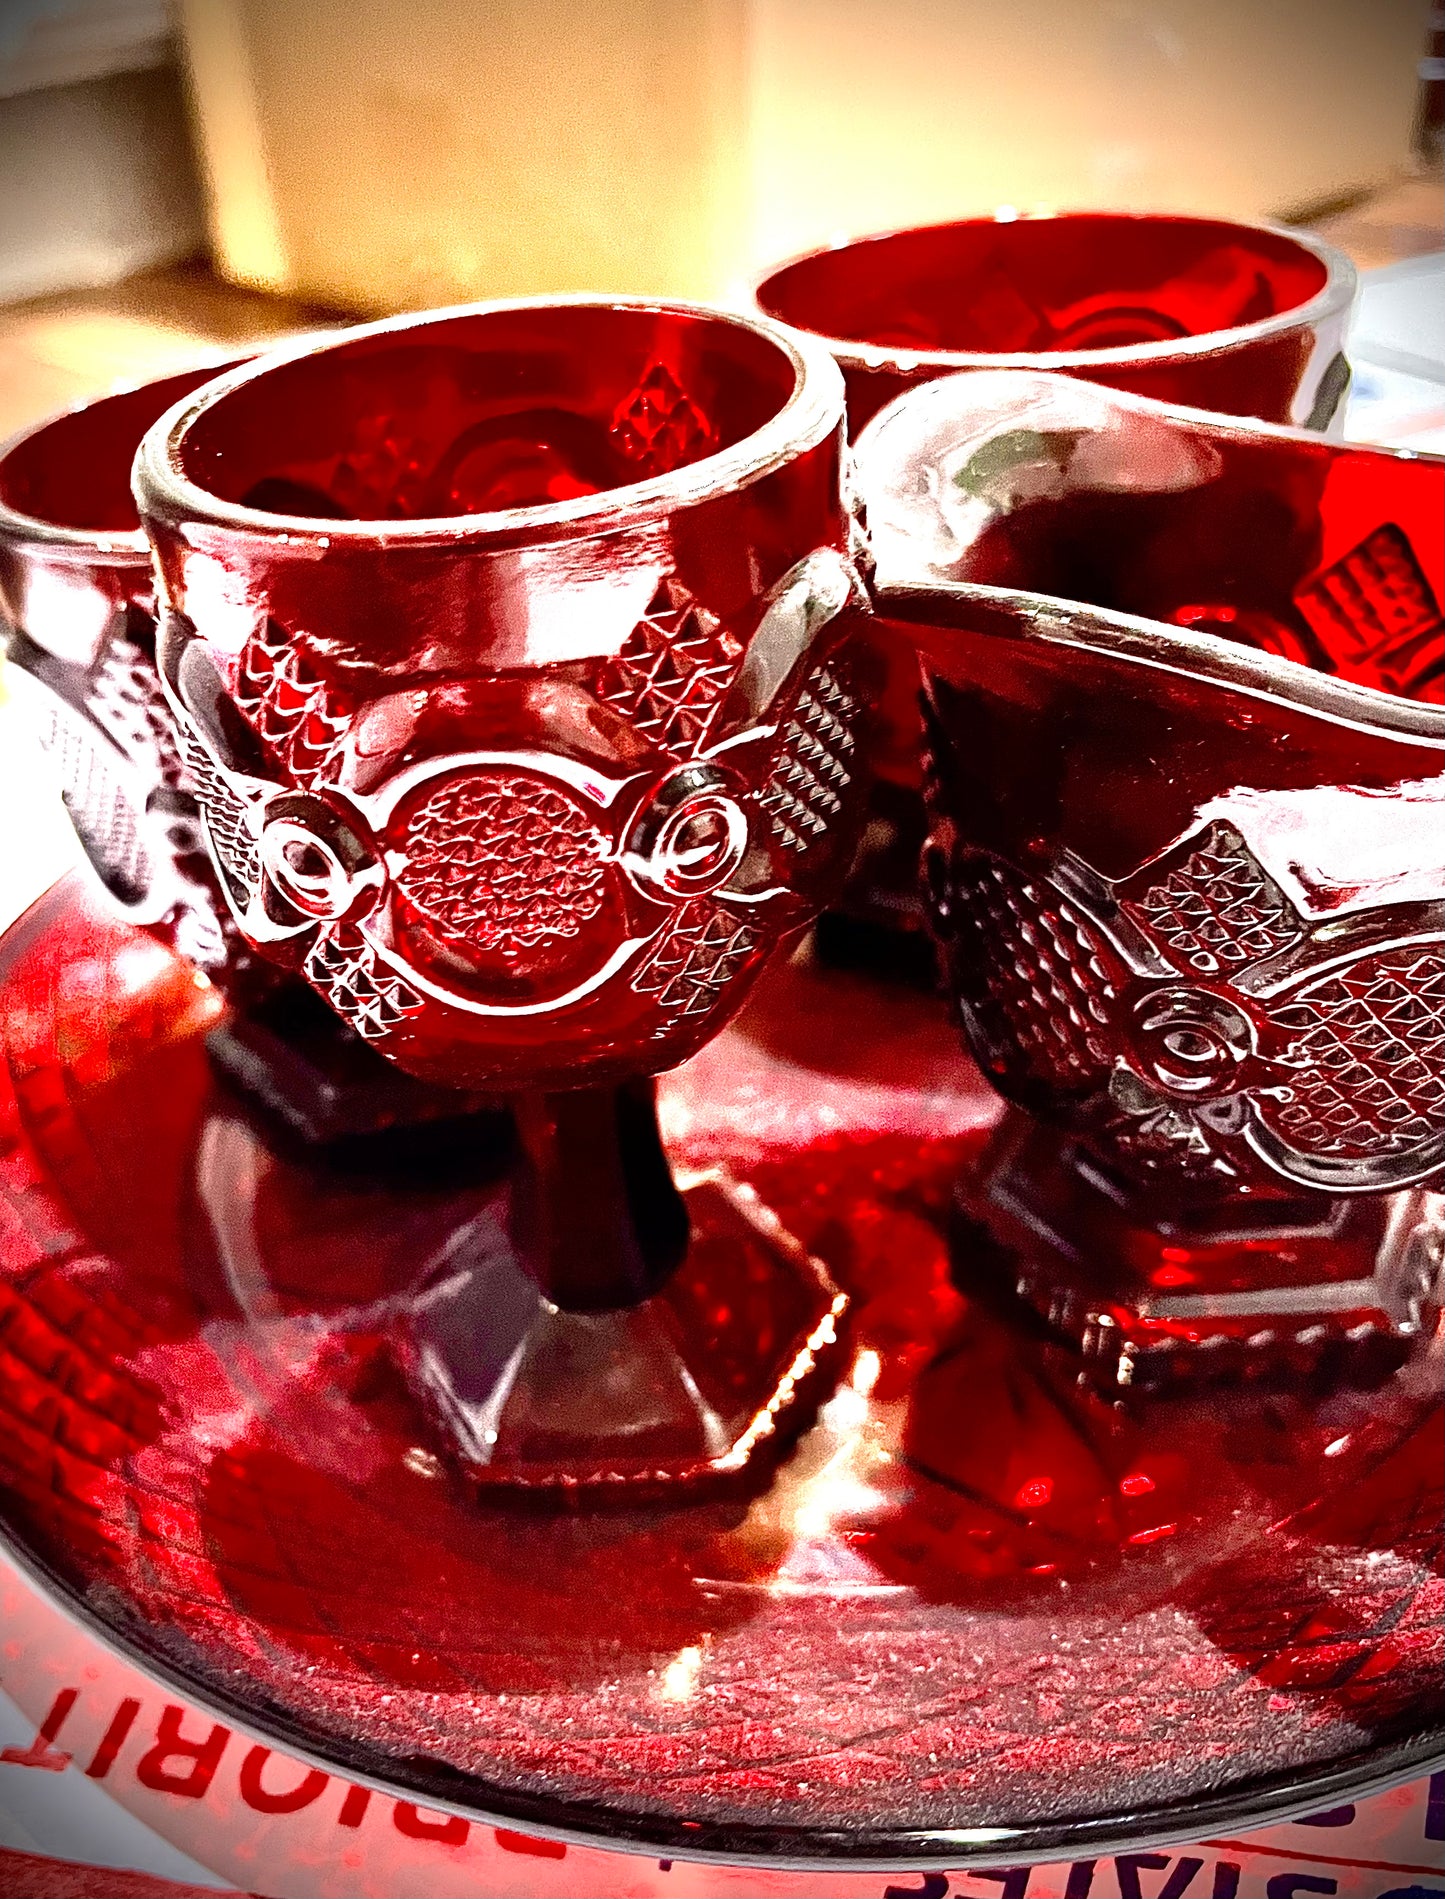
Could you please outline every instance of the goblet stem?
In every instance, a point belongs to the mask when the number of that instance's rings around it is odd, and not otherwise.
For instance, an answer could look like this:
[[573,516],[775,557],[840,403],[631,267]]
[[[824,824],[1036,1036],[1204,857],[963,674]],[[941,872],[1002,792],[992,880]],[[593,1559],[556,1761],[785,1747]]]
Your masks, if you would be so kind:
[[507,1489],[565,1501],[753,1480],[811,1415],[818,1364],[834,1350],[847,1297],[753,1194],[717,1170],[678,1190],[659,1136],[653,1082],[639,1079],[618,1086],[523,1094],[511,1101],[517,1136],[510,1164],[485,1210],[461,1229],[413,1289],[392,1344],[404,1379],[429,1419],[434,1439],[464,1476],[490,1494]]
[[612,1088],[599,1087],[518,1095],[512,1106],[521,1150],[514,1201],[514,1237],[525,1265],[551,1303],[569,1312],[606,1311],[638,1305],[659,1289],[680,1266],[688,1250],[690,1221],[660,1141],[653,1081],[640,1078]]

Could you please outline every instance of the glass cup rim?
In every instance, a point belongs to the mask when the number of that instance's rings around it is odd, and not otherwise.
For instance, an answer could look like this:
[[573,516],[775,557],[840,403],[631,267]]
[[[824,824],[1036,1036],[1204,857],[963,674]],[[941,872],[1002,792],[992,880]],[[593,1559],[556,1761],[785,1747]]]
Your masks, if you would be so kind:
[[[1078,647],[1147,668],[1190,677],[1272,703],[1286,703],[1350,729],[1433,746],[1445,753],[1445,708],[1393,695],[1374,687],[1321,672],[1284,657],[1240,645],[1219,636],[1029,590],[939,579],[931,582],[892,582],[877,588],[879,607],[886,614],[911,602],[946,599],[1009,611],[1015,625],[1008,636],[1027,644]],[[911,616],[897,615],[906,624]]]
[[[841,371],[824,345],[759,312],[734,312],[704,302],[573,293],[480,301],[388,317],[268,351],[183,397],[148,429],[137,453],[131,480],[142,517],[190,522],[277,541],[380,547],[502,544],[604,533],[744,488],[794,461],[844,426],[845,398]],[[509,509],[404,519],[334,519],[257,510],[219,497],[184,473],[180,455],[188,432],[201,417],[236,390],[281,366],[374,337],[399,336],[461,319],[570,308],[703,318],[760,335],[781,352],[794,369],[793,389],[779,410],[740,442],[667,474],[575,498]]]
[[[871,589],[879,612],[887,616],[890,606],[935,597],[1011,610],[1019,638],[1030,643],[1069,644],[1106,652],[1131,663],[1188,675],[1274,701],[1286,701],[1334,722],[1445,747],[1445,707],[1394,695],[1213,634],[1034,590],[934,577],[913,579],[891,572],[887,553],[874,541],[877,568]],[[1109,405],[1205,430],[1210,435],[1291,442],[1319,453],[1380,456],[1402,463],[1445,469],[1445,455],[1367,442],[1334,442],[1308,429],[1191,407],[1102,386],[1091,393]],[[875,440],[897,426],[908,412],[943,401],[952,377],[946,375],[901,393],[869,420],[854,446],[855,480],[865,507],[870,501],[868,471]],[[1077,380],[1040,369],[1034,378],[1078,395]],[[963,376],[1013,373],[992,364]]]
[[[1345,254],[1312,233],[1270,221],[1220,218],[1184,211],[1115,211],[1074,208],[1002,215],[996,213],[888,228],[851,236],[839,242],[815,246],[768,267],[751,285],[753,308],[805,336],[822,339],[843,370],[913,372],[929,369],[1009,368],[1047,370],[1123,367],[1193,360],[1271,338],[1349,308],[1359,291],[1359,271]],[[842,337],[776,316],[763,302],[765,287],[794,267],[836,252],[858,250],[902,236],[993,225],[1081,222],[1087,220],[1140,224],[1191,224],[1288,241],[1325,267],[1325,282],[1309,299],[1249,324],[1202,332],[1189,337],[1085,350],[1004,352],[912,348]]]
[[[150,550],[144,529],[88,529],[65,525],[13,506],[0,495],[0,540],[16,548],[43,549],[48,555],[62,557],[70,549],[80,558],[125,567],[149,564]],[[207,371],[217,376],[236,365],[236,350],[230,346],[198,351],[190,361],[156,375],[123,380],[49,412],[0,440],[0,464],[43,433],[76,417],[155,386],[191,374],[208,382]]]

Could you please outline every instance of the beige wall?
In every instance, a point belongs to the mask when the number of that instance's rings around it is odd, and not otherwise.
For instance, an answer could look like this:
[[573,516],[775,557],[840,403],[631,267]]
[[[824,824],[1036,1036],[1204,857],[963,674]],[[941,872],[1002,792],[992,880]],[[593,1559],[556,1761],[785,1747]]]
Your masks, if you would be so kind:
[[1404,161],[1428,0],[182,0],[219,256],[236,277],[373,311],[479,296],[574,288],[734,296],[760,265],[835,235],[1014,204],[1204,207],[1263,216],[1383,180]]
[[141,270],[194,254],[203,242],[201,208],[177,75],[173,66],[115,73],[0,97],[0,305],[78,287],[115,283]]
[[1384,178],[1405,159],[1429,0],[752,0],[754,254],[778,258],[847,233],[1013,205],[1211,210],[1250,217],[1275,215]]
[[366,308],[414,307],[468,297],[613,285],[640,293],[704,294],[714,282],[716,257],[738,254],[744,209],[735,183],[747,167],[741,137],[745,0],[540,0],[182,0],[221,255],[237,276]]

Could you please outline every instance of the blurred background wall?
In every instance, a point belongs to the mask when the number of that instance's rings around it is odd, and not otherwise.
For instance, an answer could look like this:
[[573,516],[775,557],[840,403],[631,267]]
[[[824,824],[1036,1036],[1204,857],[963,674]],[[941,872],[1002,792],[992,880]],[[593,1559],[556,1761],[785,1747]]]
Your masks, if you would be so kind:
[[746,248],[749,0],[181,0],[180,9],[219,258],[236,277],[350,306],[400,308],[487,295],[607,287],[639,292],[703,292]]
[[224,268],[245,280],[374,309],[517,291],[599,287],[705,296],[729,293],[766,263],[837,235],[1014,204],[1202,207],[1255,217],[1294,212],[1385,179],[1405,162],[1430,0],[179,0],[217,247]]
[[1257,218],[1301,212],[1385,178],[1404,161],[1430,2],[1419,0],[752,0],[750,260],[761,262],[827,241],[833,235],[1013,206],[1186,209]]
[[0,0],[0,304],[61,289],[112,281],[195,251],[204,239],[203,218],[173,24],[166,0]]
[[346,310],[380,311],[490,295],[575,288],[735,297],[763,264],[842,234],[1014,205],[1204,208],[1249,216],[1302,215],[1387,182],[1407,165],[1431,0],[0,0],[0,303],[77,283],[103,283],[207,244],[217,269],[231,280]]

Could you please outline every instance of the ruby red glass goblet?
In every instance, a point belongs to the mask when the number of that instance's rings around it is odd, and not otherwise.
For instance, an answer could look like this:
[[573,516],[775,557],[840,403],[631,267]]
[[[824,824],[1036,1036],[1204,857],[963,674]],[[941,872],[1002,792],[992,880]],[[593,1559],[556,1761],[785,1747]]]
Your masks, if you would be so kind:
[[1445,1205],[1445,625],[1441,613],[1445,460],[1334,444],[1302,433],[1167,408],[1058,377],[978,373],[915,390],[878,418],[858,445],[880,609],[916,640],[925,679],[928,901],[962,1026],[987,1076],[1019,1109],[964,1198],[975,1258],[987,1258],[1113,1382],[1145,1382],[1192,1370],[1375,1369],[1400,1357],[1438,1302]]
[[[1178,214],[1069,213],[984,217],[866,237],[814,252],[770,271],[754,293],[762,311],[823,339],[844,371],[852,435],[905,389],[959,371],[993,366],[1062,373],[1188,406],[1325,428],[1337,412],[1350,378],[1343,345],[1358,282],[1350,261],[1306,233]],[[924,826],[917,792],[919,745],[915,668],[908,650],[891,647],[871,823],[839,915],[826,918],[824,949],[877,964],[928,965],[915,938],[922,931],[913,872]]]
[[229,943],[199,830],[196,807],[174,740],[155,668],[154,590],[150,555],[128,482],[135,451],[145,430],[177,400],[218,373],[214,366],[174,375],[47,419],[0,448],[0,627],[13,697],[58,771],[64,802],[91,869],[128,919],[157,927],[188,957],[216,976],[227,970]]
[[218,874],[246,939],[294,970],[380,1054],[427,1081],[510,1093],[520,1141],[493,1198],[419,1273],[398,1304],[394,1357],[443,1445],[476,1482],[557,1493],[734,1478],[790,1423],[846,1304],[822,1265],[722,1176],[675,1186],[658,1139],[650,1077],[696,1051],[736,1009],[771,950],[809,920],[848,862],[862,783],[858,750],[871,668],[840,485],[844,391],[827,352],[767,323],[678,306],[581,300],[478,308],[386,323],[234,373],[177,408],[142,444],[135,485],[165,595],[160,661]]
[[208,858],[192,776],[178,749],[157,669],[153,562],[129,483],[140,438],[156,419],[229,366],[212,364],[102,398],[40,423],[0,451],[0,616],[13,697],[59,773],[62,795],[87,861],[122,917],[148,927],[197,966],[230,999],[232,1010],[210,1039],[211,1056],[275,1133],[311,1148],[391,1137],[399,1130],[490,1110],[470,1096],[413,1082],[384,1064],[299,981],[257,956],[237,927]]
[[770,315],[824,339],[844,371],[854,435],[884,406],[910,386],[963,370],[1001,366],[1064,374],[1184,405],[1320,428],[1329,424],[1349,384],[1343,342],[1358,284],[1350,260],[1307,233],[1179,214],[1066,213],[983,217],[865,237],[812,253],[773,269],[756,288],[757,305]]

